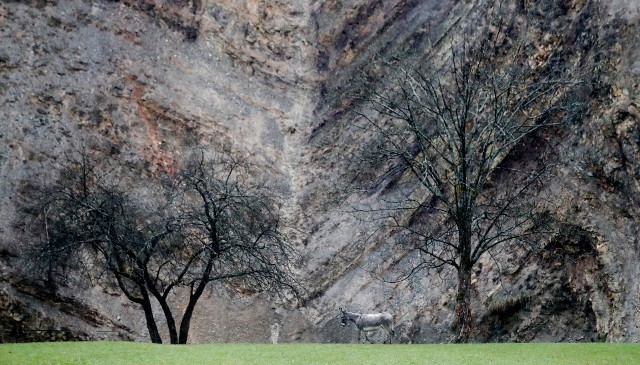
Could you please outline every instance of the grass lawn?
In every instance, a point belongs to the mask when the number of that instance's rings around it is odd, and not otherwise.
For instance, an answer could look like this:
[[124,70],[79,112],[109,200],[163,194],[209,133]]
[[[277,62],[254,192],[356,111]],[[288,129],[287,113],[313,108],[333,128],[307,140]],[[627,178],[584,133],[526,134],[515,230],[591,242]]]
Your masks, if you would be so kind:
[[53,343],[0,344],[0,364],[280,364],[468,364],[640,364],[640,345],[599,343],[591,344],[557,344],[541,343],[519,344],[421,345],[358,345],[336,344],[218,344],[196,345],[156,345],[144,343],[112,342],[67,342]]

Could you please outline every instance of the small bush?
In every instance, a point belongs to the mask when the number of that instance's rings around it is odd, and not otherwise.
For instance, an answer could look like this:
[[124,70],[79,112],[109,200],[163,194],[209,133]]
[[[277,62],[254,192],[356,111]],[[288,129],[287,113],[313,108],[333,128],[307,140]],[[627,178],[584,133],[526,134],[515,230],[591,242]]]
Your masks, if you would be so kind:
[[524,308],[529,304],[531,300],[531,296],[529,295],[519,294],[521,295],[513,295],[495,298],[492,301],[489,307],[489,314],[497,316],[509,316],[520,310]]

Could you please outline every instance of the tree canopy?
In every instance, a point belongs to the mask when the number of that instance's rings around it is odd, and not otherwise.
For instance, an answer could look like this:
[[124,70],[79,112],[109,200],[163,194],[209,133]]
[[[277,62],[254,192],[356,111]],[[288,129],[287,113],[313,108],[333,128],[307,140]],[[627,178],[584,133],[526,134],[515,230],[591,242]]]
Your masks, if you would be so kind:
[[[43,271],[50,282],[66,281],[60,270],[77,270],[91,277],[100,278],[105,285],[115,285],[131,301],[140,305],[144,312],[150,337],[153,343],[163,342],[154,317],[152,300],[159,302],[166,320],[171,343],[186,343],[193,312],[206,287],[213,282],[219,282],[251,292],[265,291],[296,297],[298,288],[292,269],[292,261],[297,253],[289,241],[281,210],[280,196],[273,183],[261,177],[259,166],[242,161],[228,151],[209,158],[202,152],[190,155],[176,175],[158,177],[154,179],[131,179],[131,175],[118,170],[115,164],[109,168],[101,167],[87,152],[63,162],[61,175],[55,182],[34,187],[39,193],[25,209],[31,216],[31,226],[41,237],[33,246],[32,258]],[[188,291],[188,298],[179,327],[176,323],[176,307],[169,301],[169,294],[179,289]]]
[[[540,177],[548,171],[551,164],[543,159],[542,146],[546,143],[543,134],[555,128],[559,129],[582,111],[582,104],[574,90],[580,82],[577,75],[571,75],[553,57],[538,63],[530,60],[526,43],[513,42],[500,32],[493,32],[480,42],[472,42],[468,37],[452,45],[449,56],[444,63],[436,63],[436,57],[408,55],[374,59],[357,84],[353,110],[372,139],[355,165],[356,174],[367,175],[368,179],[358,179],[359,187],[380,199],[376,207],[355,203],[353,209],[358,212],[376,215],[392,226],[410,250],[415,250],[419,259],[407,275],[413,275],[423,270],[448,266],[457,270],[456,340],[467,342],[471,333],[472,319],[470,301],[472,268],[482,257],[507,244],[519,244],[530,247],[535,243],[534,235],[544,222],[544,213],[533,208],[530,198]],[[524,143],[540,146],[529,158],[518,161],[509,158]],[[508,179],[509,183],[501,182],[499,190],[495,181],[500,179]],[[394,186],[394,194],[386,191],[388,186]]]

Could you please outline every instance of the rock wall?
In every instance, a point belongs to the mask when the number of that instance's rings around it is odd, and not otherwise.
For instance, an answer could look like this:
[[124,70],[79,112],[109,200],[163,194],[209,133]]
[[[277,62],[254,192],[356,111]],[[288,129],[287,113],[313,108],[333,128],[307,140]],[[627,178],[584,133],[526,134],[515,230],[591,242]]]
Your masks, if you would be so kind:
[[[150,175],[159,170],[171,171],[180,155],[191,146],[233,145],[266,162],[290,187],[288,212],[304,232],[297,243],[301,254],[299,270],[311,293],[303,308],[291,308],[262,295],[246,297],[215,286],[199,304],[190,337],[193,342],[244,341],[269,342],[271,324],[281,324],[280,341],[355,341],[355,330],[338,326],[338,307],[369,311],[387,310],[395,313],[399,342],[444,342],[450,340],[455,288],[452,272],[445,270],[394,284],[385,283],[380,277],[407,269],[413,259],[395,247],[390,231],[344,211],[337,189],[347,160],[366,139],[350,118],[342,96],[351,78],[374,54],[389,55],[401,50],[430,49],[443,57],[456,36],[501,11],[523,18],[535,51],[531,57],[543,57],[551,51],[562,53],[569,65],[597,59],[587,116],[559,138],[558,169],[545,182],[542,192],[553,198],[547,207],[558,221],[570,223],[563,235],[549,238],[548,253],[524,257],[507,254],[502,275],[497,275],[493,261],[484,261],[475,274],[478,340],[637,341],[639,337],[638,231],[640,178],[639,98],[638,5],[633,1],[601,2],[582,0],[501,3],[492,1],[311,1],[125,0],[119,1],[33,0],[0,2],[0,175],[0,214],[1,305],[10,313],[29,313],[30,318],[50,318],[49,327],[70,329],[75,338],[101,338],[105,327],[117,329],[112,336],[146,340],[141,312],[111,291],[95,287],[61,288],[56,296],[43,297],[26,288],[17,266],[24,227],[15,222],[15,203],[26,179],[48,180],[54,174],[58,158],[69,149],[85,146],[96,154],[119,159],[122,164]],[[64,302],[96,313],[99,323],[80,315],[57,315],[56,308]],[[39,327],[41,322],[13,319],[24,327]],[[513,159],[528,159],[526,144]]]

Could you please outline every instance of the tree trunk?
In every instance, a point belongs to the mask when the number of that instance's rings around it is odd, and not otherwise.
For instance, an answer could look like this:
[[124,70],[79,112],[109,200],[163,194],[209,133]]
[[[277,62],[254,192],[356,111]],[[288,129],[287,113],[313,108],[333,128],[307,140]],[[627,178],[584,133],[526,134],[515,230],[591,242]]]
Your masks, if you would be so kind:
[[191,305],[191,300],[185,311],[181,322],[179,336],[179,344],[186,344],[190,327],[190,323],[195,305]]
[[[458,290],[456,298],[456,332],[455,343],[468,343],[473,329],[473,320],[471,310],[471,279],[473,264],[471,257],[472,249],[472,244],[471,209],[467,207],[461,212],[458,222],[459,244],[459,266],[457,267],[458,279]],[[463,193],[465,201],[467,192],[463,189]]]
[[156,343],[161,344],[162,340],[157,327],[153,313],[152,307],[151,305],[150,298],[146,292],[147,291],[143,291],[143,300],[141,304],[144,310],[147,327],[152,343]]
[[[196,304],[203,292],[208,282],[207,280],[212,270],[214,261],[218,256],[219,250],[217,246],[215,249],[211,250],[209,256],[206,268],[204,270],[203,275],[195,291],[192,285],[188,304],[180,324],[179,339],[178,344],[186,344],[190,327],[190,323]],[[213,242],[217,245],[217,240],[214,234]]]
[[197,290],[194,294],[190,296],[189,302],[185,310],[180,326],[179,339],[178,344],[186,344],[190,327],[190,323],[193,313],[196,304],[203,291],[204,290]]
[[159,297],[155,299],[157,299],[160,304],[166,319],[170,338],[170,344],[178,344],[178,338],[176,324],[170,308],[165,298]]
[[458,267],[458,290],[456,300],[456,335],[455,342],[460,343],[465,343],[469,341],[473,328],[473,320],[471,310],[471,281],[472,265],[465,264]]

